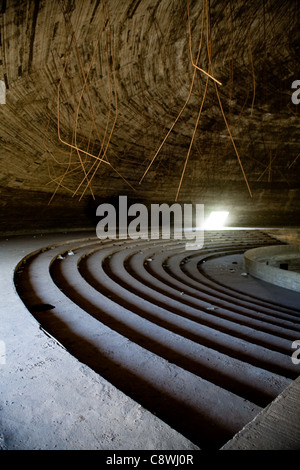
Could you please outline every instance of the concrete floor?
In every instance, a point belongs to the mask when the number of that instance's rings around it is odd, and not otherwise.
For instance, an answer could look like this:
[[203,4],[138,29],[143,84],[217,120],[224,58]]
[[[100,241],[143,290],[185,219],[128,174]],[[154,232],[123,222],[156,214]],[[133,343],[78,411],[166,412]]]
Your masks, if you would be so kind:
[[[25,306],[17,294],[14,282],[14,271],[20,260],[30,253],[48,246],[73,241],[76,245],[82,240],[93,239],[95,234],[80,233],[44,234],[2,238],[0,244],[1,259],[0,302],[0,367],[1,375],[0,404],[0,449],[52,449],[147,450],[199,450],[199,446],[153,414],[72,355],[53,337],[46,332]],[[257,407],[252,417],[228,443],[222,449],[300,449],[300,436],[299,419],[300,390],[298,378],[283,389],[277,398],[265,408]]]

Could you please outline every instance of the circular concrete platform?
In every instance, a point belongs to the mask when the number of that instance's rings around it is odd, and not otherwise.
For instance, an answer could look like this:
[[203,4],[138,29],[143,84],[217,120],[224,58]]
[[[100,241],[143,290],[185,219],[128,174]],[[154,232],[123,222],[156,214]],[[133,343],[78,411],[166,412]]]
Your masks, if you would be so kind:
[[300,257],[300,245],[278,245],[274,246],[265,246],[252,249],[249,250],[244,253],[244,261],[245,267],[248,273],[255,277],[278,286],[298,292],[300,292],[300,272],[297,272],[297,266],[299,265]]

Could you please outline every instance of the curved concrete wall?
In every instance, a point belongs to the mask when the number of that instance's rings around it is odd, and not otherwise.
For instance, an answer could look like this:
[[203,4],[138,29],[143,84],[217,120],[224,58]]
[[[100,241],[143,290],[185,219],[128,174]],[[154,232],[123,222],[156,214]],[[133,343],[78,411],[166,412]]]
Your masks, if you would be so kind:
[[255,277],[278,286],[300,292],[300,273],[282,269],[275,265],[278,264],[282,261],[286,262],[289,260],[293,260],[296,258],[300,258],[300,245],[283,245],[281,246],[277,246],[261,247],[249,250],[244,253],[244,262],[246,271]]
[[[296,106],[292,101],[292,84],[298,78],[299,9],[295,0],[264,2],[260,0],[211,1],[129,0],[28,1],[11,0],[0,2],[1,29],[0,34],[0,79],[5,85],[5,104],[0,104],[0,230],[11,233],[85,228],[92,231],[91,220],[95,215],[98,199],[116,198],[123,194],[141,203],[173,203],[179,190],[179,203],[204,203],[206,211],[229,210],[230,225],[238,227],[297,227],[300,219],[300,166],[299,151],[300,129]],[[210,62],[213,75],[223,85],[218,85],[194,66],[197,59],[205,73]],[[98,160],[105,155],[108,164]],[[246,177],[253,197],[248,192]]]

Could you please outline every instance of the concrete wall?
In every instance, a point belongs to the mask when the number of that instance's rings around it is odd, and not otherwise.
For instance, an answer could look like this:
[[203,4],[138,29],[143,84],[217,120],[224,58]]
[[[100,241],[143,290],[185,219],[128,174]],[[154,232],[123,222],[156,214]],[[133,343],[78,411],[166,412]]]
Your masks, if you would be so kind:
[[[59,2],[48,0],[37,2],[12,0],[4,3],[1,10],[0,53],[0,79],[6,87],[6,104],[0,104],[0,217],[13,229],[18,222],[23,229],[52,227],[56,216],[57,225],[88,225],[85,210],[93,201],[93,196],[104,199],[124,194],[139,201],[174,201],[179,190],[179,201],[204,203],[208,209],[225,208],[233,215],[232,225],[284,226],[297,224],[299,219],[299,151],[300,131],[297,105],[292,101],[292,82],[298,78],[299,10],[294,0],[282,2],[231,1],[190,2],[189,13],[186,1],[157,0],[146,2],[126,0]],[[193,66],[190,55],[190,39],[194,63],[199,50],[199,62],[204,71],[210,70],[222,84],[215,86],[215,82]],[[51,208],[47,203],[55,195]],[[210,10],[203,8],[209,2]]]
[[300,292],[300,273],[290,271],[281,269],[273,265],[289,259],[293,259],[300,258],[300,244],[298,245],[288,245],[265,247],[260,247],[246,251],[244,255],[244,262],[247,272],[256,277],[270,283],[289,289]]

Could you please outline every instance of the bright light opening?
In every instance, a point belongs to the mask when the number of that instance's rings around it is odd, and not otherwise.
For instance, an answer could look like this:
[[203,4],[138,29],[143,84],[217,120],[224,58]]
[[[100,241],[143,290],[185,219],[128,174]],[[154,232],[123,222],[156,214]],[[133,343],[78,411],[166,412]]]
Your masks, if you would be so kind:
[[213,211],[205,222],[204,225],[204,229],[219,229],[223,227],[224,227],[226,219],[227,219],[229,212],[223,211]]

